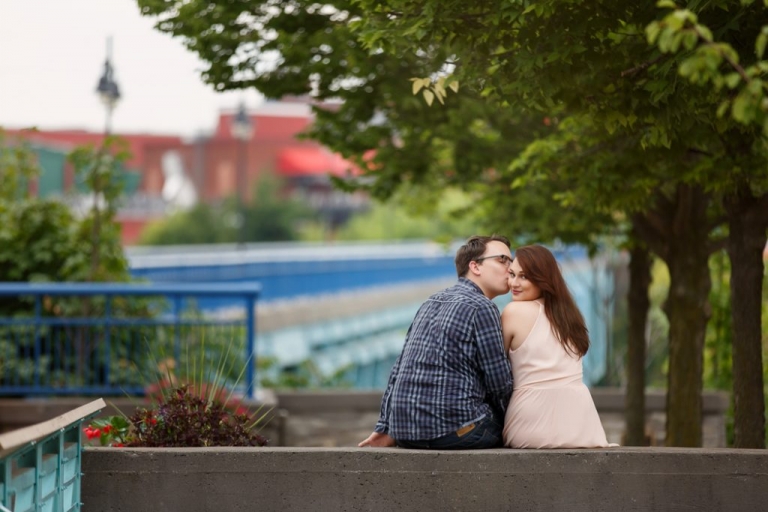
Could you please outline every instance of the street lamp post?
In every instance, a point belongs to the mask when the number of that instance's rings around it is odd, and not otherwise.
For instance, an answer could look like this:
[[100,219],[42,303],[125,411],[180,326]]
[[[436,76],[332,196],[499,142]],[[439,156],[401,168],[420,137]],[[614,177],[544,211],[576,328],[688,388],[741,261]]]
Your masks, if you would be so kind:
[[107,40],[107,53],[104,65],[104,70],[102,75],[99,80],[96,90],[100,98],[106,109],[105,136],[109,135],[111,128],[111,117],[114,109],[121,96],[118,86],[114,78],[114,70],[111,62],[112,44],[112,40],[110,36]]
[[238,243],[241,247],[245,242],[245,219],[244,194],[246,193],[247,185],[246,175],[248,154],[247,151],[249,142],[253,134],[253,126],[251,120],[246,111],[245,105],[241,102],[231,125],[231,133],[238,141],[238,151],[236,177],[236,185],[237,211],[239,219],[238,228]]
[[111,62],[112,44],[111,36],[107,40],[107,52],[103,73],[99,80],[96,90],[106,109],[106,116],[104,140],[96,156],[96,162],[89,172],[92,176],[91,185],[93,195],[92,220],[91,274],[89,279],[94,280],[100,266],[101,217],[100,212],[100,201],[107,201],[103,194],[105,177],[108,160],[110,156],[107,151],[107,139],[110,133],[112,112],[120,98],[120,90],[114,78],[114,70]]

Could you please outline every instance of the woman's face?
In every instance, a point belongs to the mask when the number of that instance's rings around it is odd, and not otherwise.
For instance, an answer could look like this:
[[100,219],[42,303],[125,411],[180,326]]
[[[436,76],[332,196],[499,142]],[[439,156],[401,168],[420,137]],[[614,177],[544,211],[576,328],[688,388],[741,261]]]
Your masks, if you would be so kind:
[[509,277],[509,283],[513,298],[513,300],[520,301],[530,301],[538,299],[541,295],[541,290],[537,285],[527,279],[524,272],[516,258],[510,266]]

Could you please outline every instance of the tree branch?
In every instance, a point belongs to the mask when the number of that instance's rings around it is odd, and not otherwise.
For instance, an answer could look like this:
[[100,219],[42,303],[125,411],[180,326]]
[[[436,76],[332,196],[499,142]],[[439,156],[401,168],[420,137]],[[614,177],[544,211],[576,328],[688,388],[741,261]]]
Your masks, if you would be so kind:
[[632,68],[623,71],[619,74],[623,78],[627,76],[632,76],[669,57],[663,54],[649,61],[644,62]]
[[741,66],[735,61],[725,52],[718,48],[716,44],[708,39],[700,32],[695,25],[692,29],[699,39],[703,41],[706,46],[714,47],[721,56],[741,77],[746,83],[750,83],[751,81],[750,77],[746,73],[743,67]]

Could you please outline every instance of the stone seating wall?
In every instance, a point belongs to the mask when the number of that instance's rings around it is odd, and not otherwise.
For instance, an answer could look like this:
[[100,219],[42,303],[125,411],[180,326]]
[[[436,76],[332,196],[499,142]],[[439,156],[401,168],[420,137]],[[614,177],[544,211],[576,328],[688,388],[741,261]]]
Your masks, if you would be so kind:
[[735,512],[765,510],[768,499],[768,452],[764,450],[682,449],[652,447],[587,450],[484,450],[449,452],[394,449],[318,448],[85,449],[83,456],[83,512],[117,512],[148,510],[161,512],[330,511],[484,511],[575,512],[706,511]]

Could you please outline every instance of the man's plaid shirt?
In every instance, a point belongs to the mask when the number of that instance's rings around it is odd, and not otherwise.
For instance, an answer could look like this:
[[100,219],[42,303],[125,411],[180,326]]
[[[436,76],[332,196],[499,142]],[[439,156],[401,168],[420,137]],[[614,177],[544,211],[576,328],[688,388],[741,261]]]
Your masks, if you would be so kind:
[[388,434],[395,439],[410,440],[429,440],[441,437],[492,414],[502,420],[512,392],[512,378],[510,364],[504,352],[499,310],[472,281],[461,277],[456,285],[433,295],[421,306],[408,331],[403,349],[391,372],[387,388],[382,399],[381,412],[375,431]]

